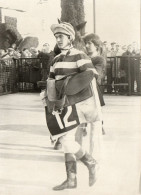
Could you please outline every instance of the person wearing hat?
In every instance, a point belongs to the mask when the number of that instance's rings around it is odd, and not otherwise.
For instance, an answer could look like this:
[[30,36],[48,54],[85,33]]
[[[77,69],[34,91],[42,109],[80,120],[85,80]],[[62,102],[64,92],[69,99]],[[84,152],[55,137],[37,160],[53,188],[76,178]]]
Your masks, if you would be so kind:
[[53,60],[54,56],[54,52],[50,51],[50,45],[48,43],[44,43],[42,47],[42,49],[38,55],[36,56],[40,59],[40,63],[42,64],[41,74],[42,78],[42,81],[46,81],[48,77],[50,68],[51,61]]
[[116,56],[122,56],[122,52],[121,47],[119,44],[115,44],[117,45],[114,47],[116,47],[115,52]]
[[103,52],[102,50],[102,55],[104,58],[104,60],[105,58],[107,63],[107,57],[108,57],[110,50],[109,52],[108,42],[106,41],[105,40],[102,44],[102,48]]
[[8,54],[10,58],[11,56],[11,59],[14,55],[14,49],[12,48],[8,48]]
[[127,51],[127,45],[123,45],[122,48],[123,52],[122,50],[123,53]]
[[[77,160],[79,160],[88,168],[89,174],[89,186],[93,186],[96,180],[96,175],[97,163],[95,159],[78,144],[75,140],[75,135],[78,125],[82,123],[91,122],[93,123],[97,120],[101,120],[101,109],[97,91],[95,82],[95,78],[97,75],[97,73],[93,66],[89,57],[83,52],[78,50],[73,47],[73,42],[75,38],[75,32],[73,27],[70,23],[62,22],[59,24],[54,24],[51,26],[51,30],[56,38],[56,42],[61,51],[61,53],[55,57],[52,63],[50,70],[50,74],[47,83],[51,81],[55,82],[55,89],[59,89],[58,88],[60,82],[65,81],[64,87],[66,86],[64,93],[69,96],[70,93],[73,101],[68,98],[71,105],[63,108],[61,104],[61,109],[54,107],[51,117],[54,114],[61,130],[55,129],[59,133],[56,135],[52,134],[52,138],[59,137],[61,143],[63,147],[64,153],[67,178],[62,184],[57,186],[52,189],[55,190],[61,190],[75,188],[77,187]],[[88,92],[84,94],[80,89],[84,87],[90,78],[88,77],[92,77],[91,83],[85,88]],[[53,91],[53,87],[47,86],[48,92],[48,99]],[[47,117],[49,130],[52,131],[54,123],[49,126],[50,119]],[[66,114],[62,121],[61,117],[66,110],[70,110]],[[70,79],[67,84],[66,82],[67,78]],[[71,116],[68,121],[68,116]],[[61,89],[60,87],[59,94],[60,94]],[[66,131],[63,131],[65,127]],[[75,99],[76,95],[78,97]],[[73,115],[75,111],[75,116]],[[83,95],[80,95],[81,92]],[[95,93],[92,92],[95,91]]]
[[[133,93],[135,92],[140,93],[141,91],[141,85],[140,70],[140,58],[139,60],[140,54],[140,50],[139,50],[137,42],[134,41],[132,44],[132,48],[133,48],[132,54],[134,58],[132,58],[131,63],[130,72],[131,70],[131,92]],[[136,83],[136,88],[135,85],[135,81]]]
[[116,43],[114,42],[111,43],[110,55],[111,57],[115,57],[116,55],[115,47]]
[[[132,57],[132,51],[133,49],[131,44],[127,46],[126,49],[126,50],[122,55],[120,63],[120,82],[123,83],[128,83],[128,75],[129,61],[129,57]],[[120,93],[125,94],[128,92],[128,86],[120,86],[119,91]]]

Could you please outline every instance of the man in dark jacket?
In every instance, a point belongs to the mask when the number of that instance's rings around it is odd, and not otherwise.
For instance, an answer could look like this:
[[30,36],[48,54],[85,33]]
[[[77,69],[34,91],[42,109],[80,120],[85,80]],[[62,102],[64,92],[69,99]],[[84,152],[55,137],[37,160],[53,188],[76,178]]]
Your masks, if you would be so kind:
[[54,57],[54,53],[53,51],[49,51],[49,44],[47,43],[46,42],[43,46],[42,50],[38,55],[37,57],[40,58],[40,61],[42,65],[42,80],[45,81],[47,80],[49,73],[51,61],[52,61]]

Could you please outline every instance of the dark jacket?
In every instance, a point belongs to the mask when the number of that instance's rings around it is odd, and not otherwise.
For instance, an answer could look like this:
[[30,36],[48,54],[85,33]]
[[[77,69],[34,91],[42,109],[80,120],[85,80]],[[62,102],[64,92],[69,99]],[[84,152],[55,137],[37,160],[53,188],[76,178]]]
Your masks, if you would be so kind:
[[121,58],[120,69],[125,71],[126,75],[128,72],[128,57],[131,57],[132,55],[132,53],[128,51],[127,51],[123,53],[122,56],[124,58]]
[[99,75],[98,74],[98,78],[97,81],[99,85],[101,85],[105,76],[105,71],[106,73],[105,69],[106,65],[106,59],[105,61],[104,57],[100,56],[96,56],[96,57],[91,58],[93,64]]
[[99,75],[98,74],[97,83],[97,88],[100,101],[101,105],[102,106],[106,105],[105,104],[103,96],[103,88],[99,85],[103,84],[104,79],[106,71],[105,69],[106,65],[106,61],[104,57],[100,56],[96,56],[96,57],[91,58],[93,64]]

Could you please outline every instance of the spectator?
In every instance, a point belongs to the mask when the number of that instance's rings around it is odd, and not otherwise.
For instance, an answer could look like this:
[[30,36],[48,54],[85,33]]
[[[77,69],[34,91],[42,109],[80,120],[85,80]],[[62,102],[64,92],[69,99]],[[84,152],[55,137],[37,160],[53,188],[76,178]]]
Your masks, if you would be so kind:
[[42,76],[42,79],[43,81],[47,80],[49,73],[50,68],[50,64],[52,60],[54,57],[54,52],[52,51],[50,51],[50,47],[48,43],[46,43],[44,44],[43,45],[42,51],[38,54],[38,56],[36,57],[40,58],[40,62],[42,65],[42,74],[41,72]]
[[122,54],[122,50],[121,52],[120,45],[118,44],[116,44],[115,53],[116,56],[121,56]]
[[[120,79],[121,83],[128,83],[128,67],[129,69],[128,64],[129,62],[128,57],[131,57],[132,55],[132,45],[128,45],[126,52],[125,51],[122,55],[120,66]],[[123,93],[127,92],[127,87],[123,86],[122,85],[119,89],[119,92]]]
[[38,54],[38,51],[35,49],[37,48],[31,47],[29,51],[30,51],[31,55],[31,58],[37,58]]
[[14,56],[14,49],[12,48],[8,48],[8,53],[9,57],[13,58]]
[[131,92],[134,93],[135,91],[135,82],[136,84],[136,92],[140,92],[141,91],[140,87],[141,89],[140,72],[140,59],[138,58],[140,55],[140,51],[139,51],[137,42],[133,42],[132,45],[133,49],[132,52],[132,56],[135,58],[132,58],[131,67]]
[[22,51],[21,58],[30,58],[31,56],[31,54],[27,48],[24,48]]
[[132,53],[134,55],[139,54],[139,51],[137,42],[133,42],[132,45],[133,48]]
[[102,55],[106,60],[108,52],[107,41],[104,41],[103,44],[103,53]]
[[4,49],[0,49],[0,57],[1,59],[6,57],[7,53],[7,51],[6,53]]
[[17,47],[15,43],[14,42],[11,46],[11,49],[12,47],[15,51],[17,48]]
[[115,57],[116,54],[115,51],[116,53],[115,48],[115,44],[117,43],[113,42],[111,44],[110,55],[111,57]]
[[127,57],[132,56],[132,54],[133,48],[131,44],[129,45],[128,45],[127,49],[122,55],[122,56]]
[[127,50],[127,45],[123,45],[122,48],[122,53],[126,52]]
[[[117,57],[116,62],[116,66],[114,66],[114,71],[113,75],[115,76],[114,81],[114,83],[116,83],[120,81],[120,64],[121,60],[120,55],[121,57],[122,53],[120,49],[120,45],[118,44],[116,44],[115,47],[115,56]],[[119,91],[119,87],[115,87],[114,85],[114,90],[117,91]],[[116,74],[114,73],[117,72]]]

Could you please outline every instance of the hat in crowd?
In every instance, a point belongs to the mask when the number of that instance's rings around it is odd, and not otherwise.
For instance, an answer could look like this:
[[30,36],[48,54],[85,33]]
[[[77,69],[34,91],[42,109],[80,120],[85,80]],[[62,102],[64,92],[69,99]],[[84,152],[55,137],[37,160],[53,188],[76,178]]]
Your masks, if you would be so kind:
[[105,41],[104,40],[103,45],[107,45],[107,41]]
[[98,46],[98,47],[102,45],[102,43],[99,36],[98,35],[93,33],[90,33],[85,35],[81,38],[83,39],[85,43],[89,41],[91,41],[95,44],[94,45]]
[[48,46],[49,48],[49,44],[48,43],[44,43],[43,46]]
[[69,35],[72,39],[73,41],[75,38],[75,32],[73,27],[70,23],[64,22],[62,22],[58,24],[52,24],[50,28],[51,28],[51,32],[52,31],[54,35],[58,33],[63,33],[61,34]]
[[37,50],[37,49],[33,47],[31,47],[30,50],[31,52],[35,52],[36,54]]
[[12,48],[8,48],[8,52],[14,51],[14,49]]
[[123,44],[122,49],[127,49],[127,47],[128,46],[124,45]]
[[112,42],[111,45],[117,44],[116,43],[116,42]]

